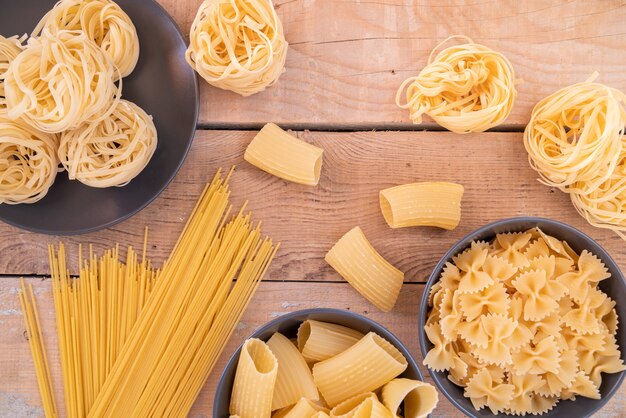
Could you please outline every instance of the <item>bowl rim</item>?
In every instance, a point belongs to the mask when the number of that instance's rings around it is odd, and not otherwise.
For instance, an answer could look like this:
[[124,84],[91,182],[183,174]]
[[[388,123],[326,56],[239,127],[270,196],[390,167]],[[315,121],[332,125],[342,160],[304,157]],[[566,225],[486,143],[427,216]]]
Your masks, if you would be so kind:
[[250,338],[255,338],[286,321],[297,317],[308,316],[315,314],[328,314],[339,315],[357,320],[375,328],[382,330],[386,335],[380,335],[394,345],[405,357],[408,364],[407,369],[414,368],[420,381],[424,381],[424,377],[419,367],[418,363],[405,345],[398,337],[381,324],[367,317],[352,311],[336,308],[309,308],[300,310],[289,312],[271,320],[257,328],[241,343],[229,359],[221,373],[218,382],[214,395],[212,418],[220,418],[217,414],[218,406],[218,395],[224,391],[230,389],[225,387],[226,375],[232,368],[236,367],[243,343]]
[[[593,244],[600,250],[597,256],[607,265],[611,265],[618,274],[617,280],[625,281],[624,275],[618,265],[604,248],[592,238],[583,232],[572,226],[562,222],[542,217],[523,216],[503,219],[489,223],[468,233],[458,240],[441,258],[431,272],[425,286],[419,306],[418,321],[418,331],[420,350],[424,358],[428,352],[426,348],[427,342],[424,327],[429,309],[428,304],[428,296],[434,283],[439,280],[439,276],[446,262],[469,246],[477,237],[497,228],[520,222],[550,224],[576,235],[584,240]],[[456,408],[471,418],[482,418],[475,409],[466,408],[451,394],[442,385],[441,380],[448,378],[442,376],[444,372],[437,372],[426,366],[429,373],[437,388]],[[579,417],[583,418],[590,417],[604,407],[621,386],[626,376],[626,371],[621,371],[618,380],[589,412]]]

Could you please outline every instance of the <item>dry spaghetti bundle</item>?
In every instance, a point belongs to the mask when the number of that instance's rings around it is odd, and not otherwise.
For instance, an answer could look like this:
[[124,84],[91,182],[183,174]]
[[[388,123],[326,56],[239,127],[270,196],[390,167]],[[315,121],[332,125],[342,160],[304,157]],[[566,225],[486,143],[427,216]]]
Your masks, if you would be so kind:
[[234,91],[244,96],[248,96],[261,91],[275,83],[284,70],[286,55],[288,45],[284,37],[282,24],[275,11],[271,0],[205,0],[200,7],[193,23],[190,34],[190,45],[186,53],[187,62],[210,84],[221,89]]
[[45,30],[55,33],[62,30],[81,30],[109,56],[118,69],[121,77],[125,77],[133,71],[139,56],[139,41],[135,27],[127,14],[115,3],[109,0],[61,0],[43,17],[33,32],[33,36],[38,36]]
[[[422,117],[425,113],[442,126],[456,133],[482,132],[503,122],[511,112],[517,93],[515,87],[515,75],[511,64],[505,56],[485,46],[475,43],[465,36],[454,36],[445,40],[432,51],[429,57],[427,66],[417,76],[409,78],[403,82],[396,94],[396,102],[398,106],[410,110],[410,119],[416,124],[422,123]],[[446,48],[433,56],[444,43],[453,38],[460,38],[468,43]],[[406,95],[406,103],[402,103],[402,94]]]
[[261,238],[260,226],[253,226],[249,215],[241,212],[231,218],[230,212],[228,178],[223,179],[219,172],[201,197],[169,259],[165,264],[158,281],[150,297],[89,413],[89,417],[149,416],[186,416],[203,384],[218,358],[266,271],[277,249],[268,238]]
[[76,179],[85,184],[92,187],[101,187],[122,186],[128,183],[143,170],[150,160],[157,146],[157,132],[151,117],[135,104],[124,100],[120,100],[109,117],[96,123],[82,125],[80,128],[61,134],[58,156],[63,166],[67,171],[70,179]]
[[65,247],[62,243],[58,249],[49,248],[50,263],[57,329],[67,416],[73,418],[86,416],[114,364],[140,313],[146,304],[149,296],[156,283],[159,271],[152,268],[145,256],[146,241],[141,259],[132,247],[127,247],[125,261],[122,261],[119,246],[106,251],[101,257],[96,257],[90,247],[88,259],[80,261],[79,278],[71,278],[66,259]]
[[4,83],[8,115],[13,119],[21,118],[34,127],[44,132],[55,133],[76,128],[85,122],[95,122],[107,117],[121,94],[121,88],[114,83],[117,71],[111,59],[83,32],[62,30],[54,34],[45,30],[39,38],[30,38],[26,47],[11,63],[5,75]]
[[8,119],[6,115],[0,113],[0,203],[12,204],[25,203],[33,203],[44,197],[53,183],[57,174],[58,159],[56,155],[57,141],[56,136],[39,131],[21,122]]
[[22,46],[20,41],[17,36],[6,38],[0,35],[0,112],[6,110],[6,102],[4,90],[4,75],[6,72],[10,63],[22,50]]
[[613,230],[626,239],[623,233],[626,229],[626,161],[626,138],[623,133],[626,123],[626,95],[615,89],[593,81],[598,74],[594,74],[588,81],[566,87],[541,100],[534,108],[524,134],[524,144],[529,156],[530,165],[538,172],[541,182],[570,194],[571,199],[578,212],[592,225]]

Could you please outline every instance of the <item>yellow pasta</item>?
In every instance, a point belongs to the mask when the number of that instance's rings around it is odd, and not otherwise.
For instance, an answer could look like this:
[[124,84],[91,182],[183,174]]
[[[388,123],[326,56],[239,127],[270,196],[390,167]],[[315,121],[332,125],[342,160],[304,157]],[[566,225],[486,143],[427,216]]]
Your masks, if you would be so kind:
[[219,88],[233,91],[244,96],[255,94],[276,83],[279,77],[283,73],[288,45],[284,37],[282,24],[275,11],[271,0],[205,0],[201,5],[193,22],[190,33],[190,45],[186,52],[187,62],[210,84]]
[[27,335],[37,377],[44,413],[46,418],[55,418],[58,416],[56,404],[52,387],[52,382],[50,370],[43,342],[43,336],[34,294],[32,286],[30,284],[27,293],[23,278],[21,280],[21,291],[19,294],[19,298],[25,323]]
[[325,414],[329,412],[329,410],[306,398],[302,398],[297,402],[293,406],[287,407],[276,412],[272,416],[272,418],[306,418],[319,417],[318,413]]
[[362,338],[363,334],[350,328],[335,324],[313,320],[310,319],[303,322],[298,329],[297,340],[298,347],[301,352],[303,357],[309,362],[323,361],[348,349]]
[[234,381],[229,411],[232,415],[236,415],[242,418],[267,418],[271,416],[272,406],[272,398],[279,368],[279,363],[268,345],[259,339],[248,339],[242,347]]
[[4,203],[8,204],[33,203],[42,199],[47,193],[56,178],[59,163],[56,154],[56,149],[58,145],[58,140],[56,136],[39,131],[19,120],[15,121],[9,119],[5,114],[0,112],[0,204]]
[[[515,75],[511,64],[507,58],[485,46],[473,42],[470,38],[463,36],[451,36],[438,45],[430,54],[427,65],[418,75],[405,80],[397,91],[396,100],[397,105],[410,111],[410,119],[417,124],[421,123],[423,114],[429,115],[433,120],[451,131],[458,133],[482,132],[503,122],[511,112],[517,93],[515,87]],[[463,44],[449,47],[434,55],[443,44],[454,38],[467,42]],[[406,102],[402,103],[401,98],[405,91]]]
[[278,362],[278,373],[272,401],[271,409],[274,410],[280,409],[296,403],[302,398],[313,400],[319,400],[318,391],[316,387],[310,370],[305,360],[294,344],[281,333],[276,333],[267,341],[267,345],[275,356]]
[[426,383],[420,381],[403,378],[397,378],[386,384],[383,388],[381,394],[383,404],[397,417],[401,406],[403,406],[404,418],[425,418],[435,409],[438,402],[438,394],[436,389],[432,386]]
[[416,226],[432,226],[450,230],[454,229],[459,224],[461,216],[461,201],[464,190],[462,185],[444,182],[424,182],[397,186],[380,191],[380,205],[382,213],[388,225],[393,228]]
[[75,128],[86,122],[97,122],[107,117],[114,107],[121,94],[121,86],[114,83],[118,71],[110,58],[81,31],[62,30],[53,34],[46,30],[38,38],[30,38],[26,47],[10,64],[4,76],[4,84],[8,114],[11,119],[21,118],[26,122],[39,130],[50,133],[56,133]]
[[623,204],[626,179],[626,149],[624,145],[624,128],[626,124],[626,95],[618,90],[593,81],[597,76],[596,72],[587,81],[566,87],[541,100],[534,108],[524,134],[524,144],[529,156],[530,165],[539,175],[541,182],[570,194],[572,202],[577,210],[592,226],[613,230],[626,240],[626,212]]
[[90,40],[94,42],[110,57],[117,68],[121,77],[125,77],[131,73],[135,67],[139,56],[139,42],[135,27],[129,17],[113,0],[60,0],[41,20],[33,32],[33,36],[38,36],[44,31],[49,31],[53,33],[63,30],[85,31]]
[[62,133],[58,150],[58,156],[70,179],[76,179],[89,186],[98,188],[126,185],[146,167],[155,152],[157,145],[157,132],[151,116],[147,115],[145,111],[133,103],[125,100],[120,100],[107,118],[91,124],[84,124],[80,128]]
[[331,406],[335,406],[341,402],[361,393],[374,390],[380,387],[403,372],[407,368],[408,362],[401,353],[390,343],[371,331],[354,345],[340,354],[318,363],[313,366],[313,376],[316,384],[324,398]]
[[267,123],[254,138],[247,147],[243,158],[251,164],[273,175],[286,180],[305,185],[317,185],[321,174],[323,150],[289,134],[273,123]]
[[331,418],[393,418],[392,413],[380,402],[375,394],[371,392],[367,392],[355,396],[339,404],[331,410]]
[[7,38],[1,35],[0,36],[0,112],[6,111],[6,101],[4,89],[4,75],[6,72],[10,63],[22,50],[22,46],[19,38],[15,36]]
[[398,297],[404,278],[404,274],[385,260],[371,245],[360,228],[355,227],[344,235],[331,249],[325,256],[325,260],[332,267],[362,295],[381,310],[388,313],[393,307]]
[[186,416],[189,410],[250,301],[277,250],[269,238],[262,238],[259,225],[253,226],[250,215],[241,211],[234,216],[230,214],[228,176],[225,180],[219,172],[203,193],[169,259],[165,263],[159,279],[105,382],[89,412],[89,417],[148,416]]
[[436,371],[448,371],[448,379],[465,389],[464,394],[478,410],[487,406],[493,414],[508,413],[517,415],[540,414],[550,411],[559,400],[582,396],[598,398],[603,373],[619,373],[626,368],[616,341],[617,321],[614,302],[597,287],[600,282],[610,278],[610,273],[600,259],[586,250],[576,254],[568,244],[534,228],[528,231],[497,234],[492,242],[475,242],[444,267],[437,286],[430,289],[428,318],[424,328],[426,336],[432,345],[424,359],[424,364]]

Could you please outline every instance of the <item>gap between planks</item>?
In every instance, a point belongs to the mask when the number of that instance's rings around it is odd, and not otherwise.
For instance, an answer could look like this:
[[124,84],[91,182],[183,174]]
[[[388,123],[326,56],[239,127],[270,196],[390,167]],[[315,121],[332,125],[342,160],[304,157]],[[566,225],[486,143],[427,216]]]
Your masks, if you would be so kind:
[[[276,122],[283,130],[318,132],[382,132],[386,131],[405,132],[441,132],[450,133],[451,131],[435,123],[412,124],[408,123],[397,124],[391,123],[340,124],[326,123],[284,123]],[[239,131],[259,131],[264,125],[264,123],[198,123],[196,129],[201,131],[210,130]],[[505,123],[478,134],[487,133],[520,133],[524,132],[526,124],[509,124]]]

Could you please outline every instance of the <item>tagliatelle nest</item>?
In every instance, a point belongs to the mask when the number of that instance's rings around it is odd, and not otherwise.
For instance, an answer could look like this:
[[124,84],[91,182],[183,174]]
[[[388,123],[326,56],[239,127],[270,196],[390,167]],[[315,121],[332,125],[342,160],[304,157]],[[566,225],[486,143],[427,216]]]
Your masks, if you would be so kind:
[[274,84],[283,73],[288,45],[285,39],[281,22],[276,14],[271,0],[205,0],[200,7],[192,26],[190,34],[190,45],[186,53],[187,62],[211,85],[247,96],[257,93]]
[[[396,94],[396,102],[398,106],[410,110],[410,118],[416,124],[422,123],[422,117],[425,113],[442,126],[456,133],[482,132],[503,122],[511,112],[517,93],[515,87],[515,76],[513,68],[508,59],[501,54],[485,46],[475,43],[469,38],[462,36],[454,36],[445,40],[434,49],[429,57],[427,66],[417,76],[409,78],[403,82]],[[449,47],[433,56],[442,45],[454,38],[460,38],[468,43]],[[406,102],[402,104],[401,97],[405,94]]]

